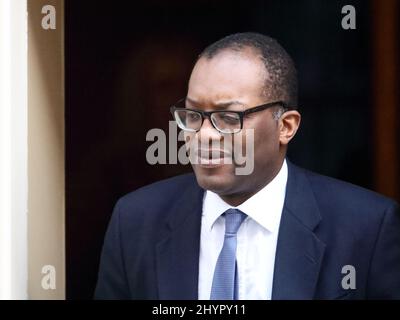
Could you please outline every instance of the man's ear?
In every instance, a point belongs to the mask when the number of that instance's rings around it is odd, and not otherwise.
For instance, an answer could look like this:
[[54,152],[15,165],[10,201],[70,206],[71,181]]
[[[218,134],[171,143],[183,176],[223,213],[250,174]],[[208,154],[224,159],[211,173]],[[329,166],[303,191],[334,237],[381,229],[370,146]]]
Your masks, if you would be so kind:
[[291,110],[284,113],[282,115],[279,120],[279,129],[280,133],[279,136],[280,144],[283,145],[287,145],[290,141],[295,135],[300,125],[301,120],[301,116],[299,112],[295,110]]

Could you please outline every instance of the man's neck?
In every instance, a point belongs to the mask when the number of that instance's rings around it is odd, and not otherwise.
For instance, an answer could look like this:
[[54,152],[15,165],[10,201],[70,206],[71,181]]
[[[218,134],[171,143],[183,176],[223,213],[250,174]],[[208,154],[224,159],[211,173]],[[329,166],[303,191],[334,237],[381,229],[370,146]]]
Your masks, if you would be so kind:
[[278,168],[270,175],[270,177],[264,180],[258,185],[254,187],[251,191],[238,193],[237,194],[223,195],[219,195],[221,199],[231,206],[236,207],[240,205],[249,199],[266,186],[278,175],[280,171],[285,160],[284,158],[280,166],[276,167]]

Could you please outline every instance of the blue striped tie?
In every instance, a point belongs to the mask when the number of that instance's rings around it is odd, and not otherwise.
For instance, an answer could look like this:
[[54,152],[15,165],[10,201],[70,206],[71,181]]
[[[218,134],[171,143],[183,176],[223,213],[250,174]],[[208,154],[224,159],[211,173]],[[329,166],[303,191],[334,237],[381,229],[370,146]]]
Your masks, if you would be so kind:
[[225,219],[225,234],[223,246],[217,261],[214,274],[210,298],[212,300],[236,300],[238,297],[236,277],[237,278],[236,254],[237,242],[237,232],[246,215],[238,209],[229,209],[224,213]]

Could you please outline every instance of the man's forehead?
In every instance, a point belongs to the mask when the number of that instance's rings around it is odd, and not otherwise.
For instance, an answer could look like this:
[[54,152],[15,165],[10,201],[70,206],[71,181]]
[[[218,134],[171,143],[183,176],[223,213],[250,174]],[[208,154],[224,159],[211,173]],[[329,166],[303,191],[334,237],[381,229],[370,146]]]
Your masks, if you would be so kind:
[[219,109],[226,109],[234,107],[245,107],[246,105],[246,99],[241,99],[226,97],[220,96],[222,97],[214,97],[210,96],[200,97],[195,97],[187,96],[186,99],[186,103],[194,107],[211,107]]
[[218,104],[238,103],[242,105],[253,104],[253,99],[259,97],[262,93],[265,81],[265,76],[263,66],[256,60],[252,60],[234,57],[227,55],[221,57],[216,56],[210,59],[204,58],[200,58],[194,69],[190,78],[188,89],[188,96],[194,104],[197,102],[203,106],[214,106]]

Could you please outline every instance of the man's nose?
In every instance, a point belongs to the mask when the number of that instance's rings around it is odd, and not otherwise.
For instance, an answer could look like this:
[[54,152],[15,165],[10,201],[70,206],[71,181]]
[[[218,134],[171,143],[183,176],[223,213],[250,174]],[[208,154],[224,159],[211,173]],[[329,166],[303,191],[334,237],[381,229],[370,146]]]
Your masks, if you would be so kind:
[[222,134],[214,127],[209,118],[205,118],[201,127],[199,131],[198,130],[198,134],[201,140],[205,140],[207,139],[212,141],[213,140],[221,140],[222,138]]

